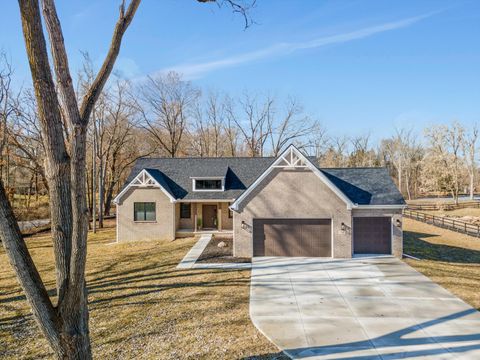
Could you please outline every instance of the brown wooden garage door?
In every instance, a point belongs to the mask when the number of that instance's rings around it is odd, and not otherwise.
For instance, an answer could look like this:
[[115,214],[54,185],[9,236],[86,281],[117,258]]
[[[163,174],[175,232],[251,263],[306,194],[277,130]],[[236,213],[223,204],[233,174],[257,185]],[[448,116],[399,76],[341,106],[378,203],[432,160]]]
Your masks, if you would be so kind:
[[253,219],[253,236],[254,256],[294,256],[317,257],[331,257],[331,223],[330,219]]
[[353,224],[354,252],[356,254],[391,254],[391,218],[387,217],[353,217]]

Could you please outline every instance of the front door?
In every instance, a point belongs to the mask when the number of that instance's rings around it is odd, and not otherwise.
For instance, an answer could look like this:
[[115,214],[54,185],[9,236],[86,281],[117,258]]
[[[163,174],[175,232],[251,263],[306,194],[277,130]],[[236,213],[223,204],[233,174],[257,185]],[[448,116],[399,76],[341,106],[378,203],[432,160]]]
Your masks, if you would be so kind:
[[208,229],[217,228],[217,206],[215,205],[203,205],[203,210],[202,208],[203,216],[202,214],[203,220],[203,228]]

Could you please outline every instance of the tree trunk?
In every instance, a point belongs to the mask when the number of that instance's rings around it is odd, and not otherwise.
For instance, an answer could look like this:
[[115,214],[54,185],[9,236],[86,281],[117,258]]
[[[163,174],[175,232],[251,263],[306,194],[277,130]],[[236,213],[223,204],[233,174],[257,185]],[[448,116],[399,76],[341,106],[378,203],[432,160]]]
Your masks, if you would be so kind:
[[92,157],[92,229],[93,233],[96,233],[96,215],[97,217],[96,210],[96,154],[97,150],[96,145],[96,135],[95,133],[93,138]]
[[470,200],[474,200],[474,185],[475,177],[473,172],[471,172],[470,175]]
[[99,203],[98,212],[99,228],[103,228],[103,215],[104,195],[104,189],[105,185],[104,180],[104,167],[103,160],[104,159],[100,158],[99,165],[99,183],[98,181],[99,189]]

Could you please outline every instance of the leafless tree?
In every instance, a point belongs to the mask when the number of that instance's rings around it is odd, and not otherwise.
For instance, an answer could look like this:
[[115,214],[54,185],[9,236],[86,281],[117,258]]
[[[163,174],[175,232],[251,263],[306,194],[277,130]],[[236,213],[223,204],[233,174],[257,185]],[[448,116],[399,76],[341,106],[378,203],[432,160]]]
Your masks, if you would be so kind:
[[463,153],[469,176],[469,195],[471,200],[475,199],[474,198],[475,183],[477,171],[477,164],[476,160],[477,148],[477,143],[479,135],[479,130],[477,124],[474,124],[470,130],[465,132],[462,145]]
[[247,154],[252,157],[264,156],[265,145],[268,139],[269,133],[269,124],[271,120],[273,108],[274,99],[268,96],[263,99],[250,94],[244,93],[243,97],[238,102],[239,111],[233,103],[227,108],[228,116],[237,127],[245,142]]
[[[46,174],[50,191],[52,238],[54,246],[57,292],[57,305],[53,304],[25,244],[2,184],[0,184],[0,235],[10,262],[25,293],[33,312],[34,317],[57,357],[67,359],[91,359],[88,319],[87,296],[85,281],[86,243],[88,224],[85,197],[85,157],[86,131],[92,109],[111,72],[120,49],[121,40],[139,5],[140,0],[132,0],[128,6],[122,3],[109,50],[104,62],[92,85],[79,105],[73,87],[60,23],[53,0],[42,0],[41,9],[38,0],[19,0],[20,11],[24,36],[33,81],[46,160]],[[57,84],[54,83],[42,23],[42,11],[45,25],[49,38],[51,58]],[[65,143],[62,115],[71,130],[71,142]]]
[[[19,6],[25,45],[30,67],[37,107],[45,158],[45,174],[49,187],[52,236],[55,264],[57,298],[56,305],[52,302],[24,241],[2,182],[0,180],[0,236],[7,255],[32,310],[35,319],[58,359],[91,359],[85,274],[88,221],[88,211],[86,201],[86,160],[87,132],[92,111],[111,73],[119,53],[123,37],[137,10],[141,0],[121,0],[117,19],[108,51],[99,71],[79,101],[73,86],[62,29],[53,0],[19,0]],[[248,19],[240,1],[219,1],[228,5]],[[44,25],[49,38],[50,51],[47,50]]]
[[220,97],[219,93],[211,92],[207,95],[205,102],[199,101],[197,102],[194,114],[194,124],[190,136],[192,140],[192,146],[196,148],[193,152],[194,155],[216,157],[222,156],[228,152],[226,148],[228,141],[228,135],[225,131],[225,124],[227,120],[224,101]]
[[325,167],[343,167],[347,165],[348,151],[349,138],[346,136],[335,136],[327,138],[327,148],[323,155],[321,159],[321,165]]
[[458,122],[454,122],[450,126],[442,125],[433,126],[425,130],[425,134],[429,144],[422,166],[422,185],[425,190],[430,191],[446,191],[450,192],[456,204],[458,201],[459,193],[463,183],[465,166],[461,154],[464,135],[464,129]]
[[48,184],[45,173],[44,166],[45,154],[39,120],[37,114],[35,95],[30,89],[24,91],[18,103],[17,107],[16,115],[9,130],[9,137],[11,146],[17,149],[16,154],[22,159],[23,166],[27,168],[31,172],[33,180],[36,184],[36,192],[38,192],[38,181],[40,181],[48,192]]
[[143,127],[158,144],[161,149],[170,157],[177,157],[181,148],[182,140],[186,132],[189,118],[193,114],[195,103],[200,94],[199,90],[192,86],[190,82],[182,81],[180,75],[174,72],[171,72],[166,75],[161,75],[154,78],[150,76],[146,83],[140,87],[140,94],[141,102],[137,104],[137,108],[142,115],[143,119]]
[[10,179],[10,158],[8,130],[12,116],[18,112],[18,95],[14,94],[12,87],[12,79],[14,71],[10,61],[5,52],[0,51],[0,180],[5,177],[5,183],[9,191],[10,185],[9,183]]
[[370,134],[365,134],[363,135],[359,135],[351,138],[351,144],[353,148],[352,152],[349,156],[349,166],[354,167],[364,167],[375,166],[377,162],[376,152],[370,147]]
[[283,115],[281,114],[279,119],[277,119],[275,112],[266,118],[270,121],[268,121],[268,134],[271,144],[272,156],[278,156],[284,148],[292,142],[297,141],[300,148],[307,147],[308,145],[308,141],[307,136],[312,134],[320,128],[320,124],[307,116],[304,112],[303,108],[296,99],[290,98],[285,105],[285,110]]
[[235,123],[235,111],[232,109],[234,108],[233,101],[230,97],[225,97],[224,108],[225,117],[224,126],[224,131],[226,139],[227,155],[234,157],[238,155],[239,130]]
[[417,177],[420,164],[423,154],[423,149],[416,140],[416,136],[411,129],[397,129],[392,137],[382,141],[380,147],[380,152],[387,166],[389,166],[395,173],[399,189],[403,192],[404,188],[407,195],[408,199],[412,199],[412,190],[417,189]]

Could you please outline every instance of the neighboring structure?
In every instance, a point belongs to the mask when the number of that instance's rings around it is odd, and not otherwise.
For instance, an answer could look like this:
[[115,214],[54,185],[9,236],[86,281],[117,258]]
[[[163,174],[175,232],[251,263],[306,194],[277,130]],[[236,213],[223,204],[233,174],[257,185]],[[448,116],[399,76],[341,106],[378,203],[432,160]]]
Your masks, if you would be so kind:
[[117,206],[117,241],[160,239],[172,240],[176,237],[207,231],[226,231],[234,233],[234,255],[241,257],[264,256],[315,256],[348,258],[356,254],[392,254],[400,257],[402,253],[402,210],[405,206],[404,200],[385,168],[318,168],[315,159],[307,157],[292,144],[277,158],[143,158],[136,162],[124,188],[115,199]]

